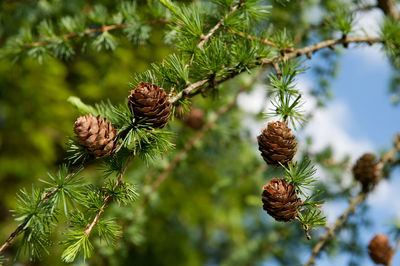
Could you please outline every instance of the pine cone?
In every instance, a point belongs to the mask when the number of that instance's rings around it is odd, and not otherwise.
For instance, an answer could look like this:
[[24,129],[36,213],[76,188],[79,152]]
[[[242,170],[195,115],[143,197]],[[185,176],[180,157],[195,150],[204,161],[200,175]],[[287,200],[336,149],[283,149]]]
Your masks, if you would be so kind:
[[353,172],[355,179],[359,181],[362,185],[364,191],[368,190],[375,184],[379,181],[380,175],[380,170],[378,167],[378,163],[376,162],[376,158],[374,154],[368,153],[367,153],[360,157],[356,163],[353,168]]
[[73,130],[77,136],[78,142],[83,146],[87,148],[97,158],[102,157],[106,157],[110,155],[116,151],[119,145],[116,141],[117,129],[109,122],[105,118],[101,118],[100,116],[95,117],[90,114],[78,117],[78,118],[74,124]]
[[263,158],[267,164],[272,165],[279,166],[279,163],[285,165],[292,160],[297,150],[297,142],[293,140],[295,139],[295,135],[291,134],[291,129],[287,127],[286,123],[278,121],[268,123],[268,129],[263,129],[261,134],[257,138],[259,146],[259,149]]
[[276,220],[286,222],[290,221],[296,217],[298,208],[302,205],[301,199],[297,197],[297,194],[293,185],[286,182],[286,180],[278,178],[273,178],[268,184],[263,187],[262,199],[263,205],[263,209]]
[[145,119],[144,123],[148,123],[154,128],[161,128],[165,127],[171,114],[171,104],[168,96],[163,89],[154,84],[149,83],[145,82],[140,82],[137,87],[133,90],[128,98],[129,100],[128,105],[134,116],[137,121]]
[[368,248],[371,259],[377,264],[382,264],[386,265],[390,262],[391,258],[393,255],[393,250],[390,244],[390,240],[389,239],[386,235],[382,234],[377,234],[370,242]]
[[185,119],[185,124],[191,128],[197,130],[201,128],[204,124],[204,120],[205,114],[201,109],[196,108],[192,108],[190,111],[190,112]]

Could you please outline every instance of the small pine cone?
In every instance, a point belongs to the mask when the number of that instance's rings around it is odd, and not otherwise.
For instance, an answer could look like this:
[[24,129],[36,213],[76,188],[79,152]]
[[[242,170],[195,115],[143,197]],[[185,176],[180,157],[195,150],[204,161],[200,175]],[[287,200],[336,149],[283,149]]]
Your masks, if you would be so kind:
[[386,235],[382,234],[377,234],[370,242],[368,248],[369,254],[372,260],[377,264],[381,264],[386,265],[390,262],[391,258],[393,255],[393,250],[390,244],[390,240],[389,239]]
[[378,182],[380,177],[380,170],[378,167],[378,163],[377,163],[375,155],[370,153],[367,153],[360,157],[354,166],[353,169],[354,178],[359,181],[362,185],[364,191],[369,190],[371,186],[372,186]]
[[165,127],[171,114],[171,104],[168,96],[163,89],[154,84],[149,83],[145,82],[140,82],[136,88],[132,91],[128,98],[129,100],[128,105],[134,116],[137,121],[145,119],[144,123],[148,123],[154,128],[161,128]]
[[87,148],[96,158],[109,156],[117,150],[119,145],[116,140],[117,133],[117,129],[109,122],[105,118],[101,118],[100,116],[95,117],[90,114],[78,117],[78,118],[74,124],[73,130],[77,136],[78,142],[83,146]]
[[268,123],[268,128],[262,130],[261,134],[257,138],[261,154],[266,163],[270,165],[279,166],[279,163],[285,165],[292,160],[297,150],[297,142],[293,139],[295,139],[295,135],[291,134],[291,129],[287,127],[286,123],[278,121]]
[[204,120],[205,114],[201,109],[196,108],[192,108],[190,111],[190,112],[185,119],[185,124],[191,128],[197,130],[201,128],[204,124]]
[[293,185],[294,184],[288,184],[286,180],[279,178],[273,178],[270,182],[263,187],[262,199],[263,205],[263,209],[276,220],[286,222],[290,221],[296,217],[298,208],[302,205],[301,199],[297,197],[297,194]]

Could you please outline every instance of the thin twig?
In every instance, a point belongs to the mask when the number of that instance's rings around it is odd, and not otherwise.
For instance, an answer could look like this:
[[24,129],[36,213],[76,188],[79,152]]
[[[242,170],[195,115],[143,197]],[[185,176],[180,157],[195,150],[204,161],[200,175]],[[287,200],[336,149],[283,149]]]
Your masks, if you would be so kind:
[[[9,247],[17,236],[26,229],[25,227],[28,222],[28,220],[26,220],[15,229],[15,231],[10,234],[10,235],[0,248],[0,253],[4,251],[7,247]],[[57,192],[58,188],[54,188],[46,193],[43,198],[38,204],[40,205],[47,202],[51,197],[53,195]],[[66,176],[64,180],[68,180],[73,174],[71,173]]]
[[251,35],[246,35],[246,34],[242,32],[238,32],[232,29],[229,29],[230,32],[234,34],[248,39],[248,40],[252,40],[263,43],[267,45],[275,47],[279,47],[279,45],[273,42],[266,38],[262,39]]
[[[342,38],[323,41],[316,43],[312,45],[297,49],[296,48],[293,52],[287,53],[286,53],[283,59],[284,60],[292,59],[296,57],[317,51],[327,47],[331,47],[331,46],[340,44],[361,43],[369,43],[367,44],[382,42],[384,41],[381,38],[377,37],[365,36],[361,36],[363,37],[348,37],[345,39]],[[264,63],[268,63],[270,59],[266,59]]]
[[[99,221],[100,217],[111,198],[111,195],[109,194],[105,196],[103,200],[103,204],[101,207],[98,211],[95,217],[91,223],[86,226],[85,234],[89,237],[91,232],[93,228]],[[128,168],[130,164],[134,158],[135,157],[134,153],[132,153],[127,162],[124,168],[120,174],[116,182],[113,187],[113,189],[115,189],[120,185],[122,184],[122,179]]]
[[231,8],[230,12],[229,13],[225,15],[225,17],[218,21],[218,23],[209,31],[207,35],[203,36],[202,37],[200,42],[198,43],[197,48],[200,49],[201,49],[203,45],[207,42],[207,40],[211,38],[214,33],[223,25],[225,19],[226,19],[231,15],[239,8],[243,6],[246,0],[240,0],[240,2]]
[[398,238],[397,239],[395,247],[392,252],[392,255],[387,265],[387,266],[391,266],[392,264],[392,260],[393,262],[394,257],[398,250],[400,246],[400,237]]
[[0,248],[0,253],[4,251],[7,247],[11,245],[11,244],[14,240],[24,229],[28,221],[25,221],[25,222],[18,226],[16,230],[12,233],[2,246]]
[[[91,29],[87,29],[80,33],[76,32],[72,32],[67,34],[62,35],[62,38],[66,39],[70,39],[81,35],[89,35],[95,33],[99,33],[113,31],[113,30],[126,28],[126,27],[130,25],[128,24],[122,23],[124,24],[109,25],[105,25],[99,28]],[[47,44],[51,42],[51,40],[43,40],[45,41],[41,41],[29,43],[25,44],[25,47],[29,48],[42,46]],[[170,21],[165,19],[159,18],[161,19],[158,19],[147,22],[147,24],[151,25],[158,24],[165,24],[170,23]]]
[[[367,196],[371,191],[361,191],[350,203],[350,204],[344,212],[344,213],[337,218],[334,224],[327,228],[327,232],[323,235],[321,237],[318,243],[314,247],[310,258],[305,265],[307,266],[315,264],[315,259],[326,243],[328,239],[335,237],[335,230],[339,230],[346,220],[349,215],[355,208],[359,204],[364,201]],[[400,147],[395,142],[395,147],[393,148],[383,156],[382,156],[380,161],[377,166],[379,169],[383,169],[384,166],[389,162],[393,161],[394,158]],[[383,175],[382,174],[378,182],[382,179]]]

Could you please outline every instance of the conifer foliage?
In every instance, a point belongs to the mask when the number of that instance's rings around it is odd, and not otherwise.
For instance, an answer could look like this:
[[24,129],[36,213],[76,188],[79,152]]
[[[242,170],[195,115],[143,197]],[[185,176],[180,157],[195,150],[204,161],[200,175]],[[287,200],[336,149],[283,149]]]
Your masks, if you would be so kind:
[[[6,261],[5,250],[20,236],[17,257],[23,251],[31,259],[39,259],[48,254],[52,237],[59,228],[67,228],[63,233],[61,260],[68,263],[90,258],[97,253],[95,242],[101,240],[112,246],[127,232],[117,216],[109,218],[105,214],[112,203],[120,205],[134,204],[139,197],[138,189],[142,184],[130,184],[124,177],[130,165],[141,158],[147,166],[174,149],[176,136],[170,123],[176,110],[190,109],[191,101],[200,95],[211,100],[229,95],[230,91],[221,89],[220,85],[244,73],[250,73],[257,68],[269,68],[268,93],[271,107],[265,114],[268,125],[257,138],[262,158],[275,175],[262,189],[263,209],[278,222],[298,221],[307,238],[312,239],[309,230],[325,225],[326,219],[321,210],[325,195],[318,188],[315,160],[297,152],[304,144],[294,135],[309,119],[303,108],[304,98],[296,83],[298,75],[306,70],[300,56],[311,58],[312,53],[328,47],[332,49],[338,44],[350,49],[353,44],[382,44],[395,69],[399,69],[400,25],[393,10],[385,9],[385,13],[390,14],[381,27],[380,37],[352,35],[353,14],[335,1],[323,4],[323,26],[330,28],[323,34],[319,34],[320,40],[313,44],[301,41],[307,40],[310,29],[297,34],[295,29],[285,28],[286,23],[291,23],[284,16],[277,21],[279,10],[290,12],[293,1],[236,0],[193,1],[149,0],[140,5],[133,1],[122,1],[114,9],[98,4],[76,16],[65,16],[42,21],[31,28],[21,28],[18,34],[9,37],[0,51],[2,57],[11,59],[17,63],[26,58],[33,58],[42,63],[53,58],[64,62],[89,49],[101,53],[114,50],[128,40],[138,46],[147,44],[153,30],[161,25],[165,44],[174,52],[159,62],[154,62],[144,73],[133,73],[130,91],[117,105],[107,100],[92,105],[86,104],[77,97],[71,96],[68,100],[81,114],[73,125],[67,148],[67,156],[56,174],[50,174],[40,187],[32,186],[31,190],[21,189],[17,196],[17,206],[14,211],[15,219],[19,224],[0,248],[0,264]],[[380,172],[386,164],[395,161],[386,159],[377,162],[373,156],[366,155],[359,160],[353,170],[356,179],[362,183],[364,193],[368,193],[381,178]],[[83,176],[83,170],[90,164],[100,164],[104,182],[89,184]],[[375,262],[383,262],[382,248],[387,242],[372,241],[369,250]],[[195,130],[202,130],[205,114],[197,111],[194,122],[186,121]],[[400,148],[396,147],[391,156],[395,156]],[[59,222],[64,219],[68,221],[66,226]],[[360,194],[359,202],[367,195]],[[257,208],[262,209],[259,197]],[[319,253],[322,245],[312,256]],[[305,1],[312,6],[314,1]]]

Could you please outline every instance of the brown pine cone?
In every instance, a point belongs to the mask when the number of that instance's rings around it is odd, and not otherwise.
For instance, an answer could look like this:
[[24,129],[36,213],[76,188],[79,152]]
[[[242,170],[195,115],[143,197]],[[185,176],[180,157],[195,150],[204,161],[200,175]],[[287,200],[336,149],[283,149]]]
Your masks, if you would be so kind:
[[360,157],[354,166],[353,169],[354,178],[359,181],[362,185],[364,191],[368,190],[375,184],[379,181],[380,177],[380,170],[378,167],[378,163],[377,163],[375,155],[370,153],[367,153]]
[[116,140],[117,133],[117,129],[109,122],[105,118],[101,118],[100,116],[95,117],[90,114],[78,117],[74,125],[73,129],[77,137],[79,144],[87,148],[96,158],[109,156],[117,150],[119,145]]
[[297,142],[293,139],[295,139],[295,135],[291,134],[291,129],[287,127],[286,123],[278,121],[268,123],[268,129],[263,129],[261,134],[257,138],[261,154],[266,163],[270,165],[279,166],[279,163],[285,165],[292,160],[297,150]]
[[149,123],[153,128],[161,128],[165,127],[171,114],[171,104],[168,96],[163,89],[154,84],[149,83],[145,82],[140,82],[136,88],[132,91],[128,98],[129,100],[128,105],[134,116],[137,121],[144,120],[145,123]]
[[186,116],[185,120],[185,124],[191,128],[197,130],[201,128],[204,124],[204,120],[205,114],[201,109],[196,108],[192,108],[190,111],[190,113]]
[[382,234],[377,234],[370,242],[368,248],[369,254],[372,260],[377,264],[381,264],[386,265],[390,262],[391,258],[393,255],[393,250],[390,244],[390,240],[389,239],[386,235]]
[[286,222],[290,221],[296,217],[298,208],[302,205],[301,199],[297,197],[297,194],[293,185],[286,182],[286,180],[279,178],[273,178],[268,184],[263,187],[262,199],[263,205],[263,209],[276,220]]

